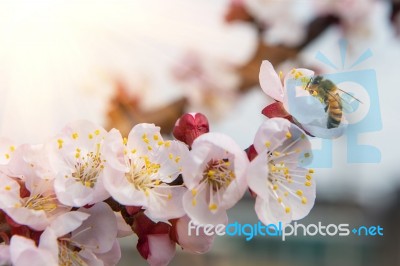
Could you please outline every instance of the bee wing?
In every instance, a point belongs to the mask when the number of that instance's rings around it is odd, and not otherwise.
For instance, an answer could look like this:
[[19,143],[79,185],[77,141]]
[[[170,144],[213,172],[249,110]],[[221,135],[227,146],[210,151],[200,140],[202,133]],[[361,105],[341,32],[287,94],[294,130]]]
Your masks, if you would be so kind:
[[[352,104],[356,98],[351,95],[352,94],[347,93],[343,96],[342,96],[337,93],[333,93],[329,91],[326,92],[339,103],[343,110],[349,113],[354,111],[353,105]],[[336,87],[336,89],[342,92],[344,91]]]

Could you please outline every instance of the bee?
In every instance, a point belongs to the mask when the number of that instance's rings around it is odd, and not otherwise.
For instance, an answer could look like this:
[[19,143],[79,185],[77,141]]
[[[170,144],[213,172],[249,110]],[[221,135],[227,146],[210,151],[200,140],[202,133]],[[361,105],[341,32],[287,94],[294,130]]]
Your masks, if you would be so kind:
[[321,102],[325,103],[325,110],[328,114],[327,128],[337,128],[340,124],[342,119],[343,113],[343,106],[348,103],[340,96],[339,91],[349,96],[355,100],[361,103],[361,101],[350,94],[338,88],[331,80],[323,78],[322,76],[317,76],[310,79],[307,84],[305,88],[310,94],[318,98]]

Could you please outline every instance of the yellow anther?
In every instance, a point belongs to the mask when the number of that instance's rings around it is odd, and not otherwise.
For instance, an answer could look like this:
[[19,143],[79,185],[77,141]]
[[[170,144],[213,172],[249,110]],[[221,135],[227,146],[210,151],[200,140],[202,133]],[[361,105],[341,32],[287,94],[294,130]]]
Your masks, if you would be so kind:
[[269,147],[270,149],[271,143],[270,141],[266,141],[265,144],[265,145],[268,149]]
[[156,134],[154,134],[153,138],[156,142],[159,138],[160,137]]
[[210,211],[214,211],[217,210],[218,206],[214,203],[209,205],[209,209]]
[[281,197],[278,197],[277,200],[279,203],[283,203],[281,202],[283,201]]
[[157,179],[154,183],[156,186],[160,185],[161,181]]
[[133,154],[137,153],[136,152],[136,149],[132,149],[131,152]]
[[310,152],[309,154],[308,152],[304,154],[305,159],[306,158],[310,157]]
[[164,142],[160,140],[160,142],[159,140],[157,144],[159,145],[157,146],[161,146],[165,143]]
[[303,204],[307,204],[307,198],[306,197],[302,197],[301,201],[302,203]]
[[166,148],[170,147],[171,143],[170,141],[167,141],[164,143],[165,147],[168,147]]
[[197,194],[197,190],[196,189],[192,189],[191,192],[193,196],[196,196]]
[[290,213],[291,210],[290,207],[286,207],[285,210],[286,213]]
[[207,174],[210,178],[211,177],[214,176],[216,172],[213,170],[209,170]]
[[61,139],[59,139],[57,140],[58,144],[58,148],[61,149],[63,146],[64,141]]
[[287,192],[288,191],[284,192],[284,196],[286,197],[290,194]]
[[309,172],[311,174],[313,174],[315,171],[313,169],[309,169],[308,173]]
[[283,72],[281,71],[279,71],[279,79],[282,80],[283,78]]
[[178,163],[179,163],[180,159],[180,157],[179,156],[175,158],[175,162]]
[[168,194],[168,198],[167,196],[168,200],[172,199],[172,194]]
[[79,134],[75,132],[75,133],[72,134],[72,138],[75,140],[78,139],[79,135]]
[[89,181],[85,181],[84,184],[86,187],[91,187],[91,182]]
[[308,187],[312,185],[313,184],[309,181],[306,181],[305,184],[305,186],[309,186]]
[[301,190],[297,190],[296,193],[298,196],[303,196],[303,191]]
[[277,190],[278,189],[278,185],[276,184],[273,185],[273,190]]
[[272,165],[270,169],[271,169],[271,172],[276,172],[277,170],[276,166],[274,165]]
[[147,146],[147,148],[150,152],[152,149],[152,147],[151,146]]
[[123,144],[126,145],[127,145],[128,140],[125,136],[123,139]]
[[11,145],[13,146],[9,146],[11,147],[9,148],[11,152],[14,152],[15,150],[15,146]]
[[94,131],[94,134],[98,136],[100,134],[100,130],[98,129]]
[[196,199],[192,199],[192,205],[195,206],[196,206],[197,202]]
[[173,160],[171,159],[173,159],[173,154],[171,153],[169,153],[169,159]]
[[276,151],[272,153],[275,154],[273,155],[277,157],[280,156],[280,152]]
[[283,169],[285,175],[288,175],[289,173],[289,169],[287,166],[285,169],[284,167],[284,171]]
[[5,157],[7,160],[10,159],[10,155],[9,154],[5,154]]
[[146,144],[150,144],[148,143],[150,142],[148,138],[143,138],[143,140]]
[[11,189],[12,188],[8,185],[3,188],[7,191],[10,191]]
[[127,149],[124,149],[124,155],[127,155],[128,152]]
[[307,180],[311,180],[312,178],[312,176],[308,174],[307,173],[306,178]]
[[93,139],[93,134],[89,133],[88,136],[89,139]]
[[290,139],[292,136],[293,135],[289,132],[287,132],[286,135],[285,135],[287,139]]

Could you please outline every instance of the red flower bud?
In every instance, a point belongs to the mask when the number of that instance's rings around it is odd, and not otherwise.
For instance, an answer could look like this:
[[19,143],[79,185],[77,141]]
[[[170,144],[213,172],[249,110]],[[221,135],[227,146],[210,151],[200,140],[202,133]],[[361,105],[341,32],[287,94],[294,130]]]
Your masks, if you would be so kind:
[[190,146],[191,146],[194,140],[201,135],[209,132],[209,124],[206,116],[200,113],[186,113],[179,118],[176,122],[173,132],[174,137]]

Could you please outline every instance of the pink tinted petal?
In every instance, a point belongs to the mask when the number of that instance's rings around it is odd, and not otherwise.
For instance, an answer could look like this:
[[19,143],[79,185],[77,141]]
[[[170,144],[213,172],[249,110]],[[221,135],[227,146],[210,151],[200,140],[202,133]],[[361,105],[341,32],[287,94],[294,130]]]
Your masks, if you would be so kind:
[[269,197],[269,187],[268,176],[269,172],[268,157],[268,151],[266,150],[261,153],[251,162],[247,172],[247,177],[248,185],[251,190],[256,193],[258,197],[260,197],[266,201]]
[[0,265],[9,265],[11,264],[11,260],[10,249],[8,245],[2,244],[0,246]]
[[83,222],[84,221],[89,218],[90,215],[87,213],[76,211],[72,211],[61,215],[57,217],[51,222],[50,227],[54,232],[57,237],[60,237],[65,235],[71,232],[80,226]]
[[117,265],[119,261],[121,258],[121,249],[118,240],[115,240],[113,245],[111,249],[107,252],[106,253],[96,254],[97,258],[101,260],[102,261],[104,265]]
[[121,212],[114,212],[117,222],[117,226],[118,230],[117,237],[120,238],[128,236],[133,234],[133,232],[131,226],[128,225],[122,216]]
[[84,249],[86,250],[82,250],[78,253],[80,258],[84,260],[87,264],[87,265],[94,266],[105,266],[102,260],[99,258],[90,250]]
[[79,211],[90,214],[90,217],[83,222],[81,226],[72,232],[71,239],[82,245],[87,248],[97,253],[103,253],[109,251],[112,247],[117,235],[117,222],[114,213],[110,207],[105,202],[100,202],[88,209],[84,208],[80,208]]
[[149,153],[149,146],[154,153],[160,147],[159,142],[164,140],[163,139],[160,133],[160,128],[152,124],[141,123],[134,126],[130,132],[128,136],[128,140],[127,145],[128,151],[136,150],[140,154],[145,154]]
[[260,126],[256,134],[254,141],[254,147],[259,154],[265,150],[270,151],[274,151],[284,143],[287,138],[286,134],[289,130],[291,124],[288,120],[281,118],[274,118],[266,121]]
[[104,185],[107,190],[114,199],[120,203],[129,206],[142,206],[147,205],[147,198],[143,190],[138,190],[125,178],[125,173],[117,170],[107,166],[104,170]]
[[29,239],[16,235],[11,238],[10,245],[10,250],[11,258],[13,265],[18,266],[32,265],[33,266],[51,266],[58,265],[58,257],[54,258],[51,253],[46,250],[44,250],[37,248],[33,240]]
[[15,204],[21,203],[20,202],[20,186],[17,181],[5,175],[0,173],[0,208],[11,208],[15,206]]
[[282,83],[279,77],[275,71],[274,68],[270,62],[266,60],[264,60],[261,65],[260,71],[259,74],[259,79],[262,90],[269,96],[273,98],[278,101],[282,102],[284,94],[283,89]]
[[196,229],[193,229],[189,237],[188,230],[190,220],[191,221],[189,217],[185,215],[177,220],[176,224],[176,228],[177,238],[179,244],[184,250],[192,253],[201,254],[208,252],[211,248],[213,244],[215,237],[214,235],[208,236],[204,233],[204,229],[202,228],[199,229],[199,235],[196,235]]
[[183,216],[185,213],[182,203],[183,194],[188,190],[183,187],[175,187],[167,188],[157,187],[150,190],[149,201],[145,213],[148,217],[154,221],[165,221]]
[[80,182],[74,180],[71,176],[67,178],[61,175],[54,181],[54,188],[57,195],[58,200],[63,204],[69,206],[76,207],[80,207],[90,203],[93,199],[93,188],[86,187]]
[[58,248],[57,237],[54,231],[50,228],[49,228],[45,230],[40,237],[39,248],[47,251],[51,254],[53,258],[57,258],[58,256],[59,251]]
[[42,231],[49,225],[49,221],[46,215],[45,211],[41,210],[36,211],[36,210],[29,209],[24,207],[21,207],[17,208],[9,208],[5,209],[5,211],[13,220],[19,224],[26,225],[37,231]]
[[175,255],[176,250],[175,249],[175,243],[170,239],[168,234],[158,234],[156,235],[148,235],[148,243],[150,252],[147,258],[147,262],[152,266],[164,266],[168,265]]
[[125,171],[126,167],[125,160],[124,149],[126,149],[125,145],[123,143],[123,139],[121,134],[118,130],[114,129],[112,129],[108,134],[106,138],[105,137],[104,148],[104,157],[107,161],[107,165],[119,171]]
[[189,151],[187,146],[183,143],[179,141],[171,141],[169,146],[166,146],[162,148],[157,157],[157,160],[160,164],[159,174],[160,180],[164,182],[169,183],[175,180],[181,172],[181,169],[183,165],[183,158],[187,158],[189,155]]
[[[227,223],[228,219],[227,214],[225,209],[219,208],[215,211],[211,212],[209,208],[209,204],[207,201],[208,197],[205,189],[201,189],[197,193],[195,197],[190,190],[184,193],[183,200],[183,206],[186,213],[194,222],[196,224],[223,224]],[[193,199],[196,199],[194,204]]]
[[255,205],[255,209],[257,216],[261,222],[262,222],[266,225],[271,223],[276,224],[280,222],[284,223],[288,223],[292,220],[292,216],[291,212],[287,213],[286,213],[284,208],[280,205],[276,199],[271,198],[267,201],[257,196]]

